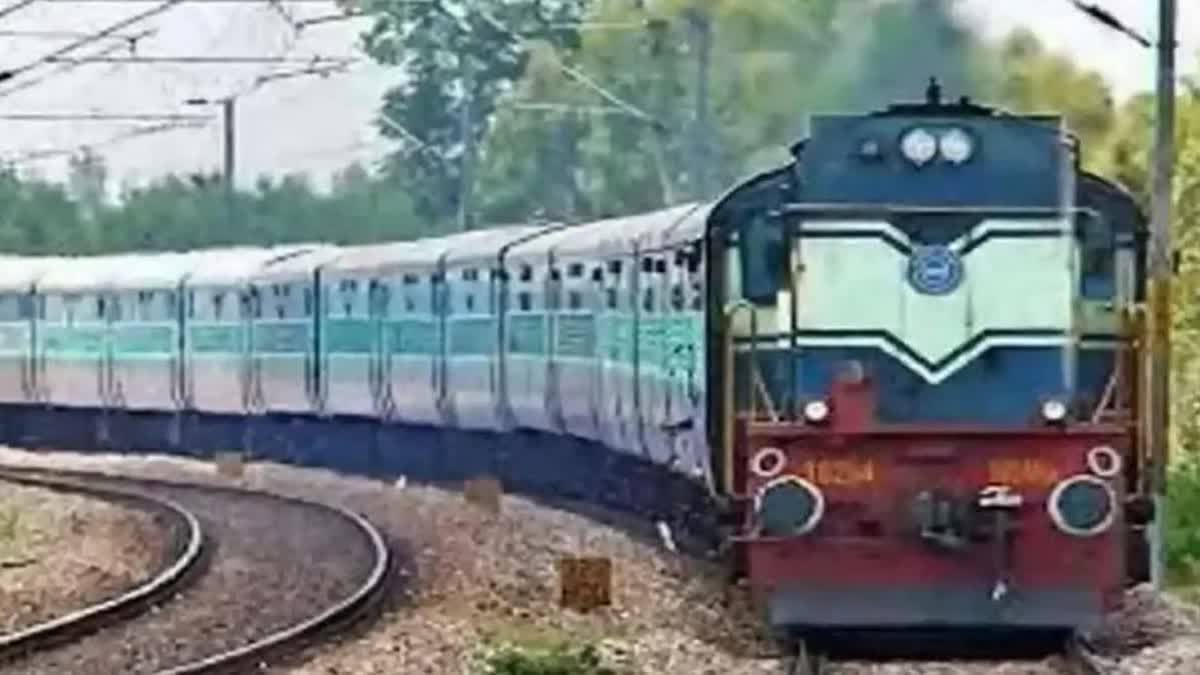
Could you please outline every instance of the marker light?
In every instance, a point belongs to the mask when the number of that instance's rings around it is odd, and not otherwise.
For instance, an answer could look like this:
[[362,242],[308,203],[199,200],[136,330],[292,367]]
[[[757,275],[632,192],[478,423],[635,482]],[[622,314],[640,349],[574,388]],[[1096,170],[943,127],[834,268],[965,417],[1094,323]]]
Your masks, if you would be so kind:
[[1103,478],[1111,478],[1120,473],[1123,463],[1121,456],[1111,446],[1101,445],[1093,448],[1087,453],[1087,464],[1092,473]]
[[919,166],[926,164],[933,159],[937,152],[938,143],[936,138],[929,132],[924,129],[918,128],[905,133],[901,140],[901,151],[908,160]]
[[829,416],[829,408],[828,404],[821,400],[813,400],[805,404],[804,409],[804,416],[808,421],[816,423],[824,421]]
[[751,460],[751,469],[755,474],[761,478],[767,479],[775,477],[785,468],[787,462],[784,454],[779,448],[771,447],[765,447],[757,452]]
[[1061,401],[1051,399],[1044,402],[1041,407],[1041,413],[1044,419],[1048,422],[1061,422],[1067,417],[1067,406]]
[[945,159],[955,164],[961,164],[970,159],[974,151],[974,142],[971,136],[963,130],[958,128],[952,128],[942,134],[939,140],[939,146],[941,154]]

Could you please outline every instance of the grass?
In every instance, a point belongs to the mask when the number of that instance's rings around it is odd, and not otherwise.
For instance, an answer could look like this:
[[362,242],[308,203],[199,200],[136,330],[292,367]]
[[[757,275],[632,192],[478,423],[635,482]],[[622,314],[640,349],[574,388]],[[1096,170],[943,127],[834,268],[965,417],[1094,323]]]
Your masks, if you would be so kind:
[[495,648],[485,657],[480,675],[619,675],[616,670],[604,665],[597,649],[591,645],[574,646],[566,644],[536,647],[528,645],[504,644]]
[[595,644],[604,637],[598,631],[594,634],[569,633],[558,626],[530,623],[497,622],[482,629],[484,644],[476,675],[620,675],[620,671],[603,663],[603,659]]

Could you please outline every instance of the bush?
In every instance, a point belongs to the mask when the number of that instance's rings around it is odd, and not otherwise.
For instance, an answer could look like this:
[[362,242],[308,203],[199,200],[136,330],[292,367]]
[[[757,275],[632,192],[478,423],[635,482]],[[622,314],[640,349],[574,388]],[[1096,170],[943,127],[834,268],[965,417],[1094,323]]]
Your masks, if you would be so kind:
[[506,645],[489,654],[485,661],[483,675],[617,675],[617,671],[602,665],[599,652],[591,645],[573,649],[565,645],[560,645],[548,648],[521,647],[513,645]]
[[1168,481],[1168,506],[1165,527],[1165,546],[1166,561],[1172,577],[1180,582],[1193,583],[1200,579],[1200,462],[1189,456],[1172,464]]

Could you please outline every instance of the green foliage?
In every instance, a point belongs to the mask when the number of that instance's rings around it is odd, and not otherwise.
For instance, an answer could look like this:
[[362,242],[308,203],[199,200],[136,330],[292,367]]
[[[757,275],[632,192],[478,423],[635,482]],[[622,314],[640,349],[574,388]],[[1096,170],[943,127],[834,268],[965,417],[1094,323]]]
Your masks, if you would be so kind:
[[1101,164],[1101,168],[1110,168],[1104,160],[1099,159],[1107,150],[1106,145],[1118,121],[1110,87],[1099,73],[1085,69],[1065,55],[1051,52],[1028,30],[1019,30],[1010,35],[990,56],[997,100],[1012,109],[1024,112],[1051,112],[1064,115],[1070,128],[1082,141],[1085,165]]
[[[801,136],[805,113],[878,106],[899,98],[919,98],[929,75],[938,75],[952,93],[983,95],[990,77],[976,37],[953,13],[954,0],[868,3],[774,0],[663,0],[654,4],[624,0],[503,1],[465,0],[420,4],[365,0],[377,20],[364,39],[368,50],[380,62],[403,66],[410,76],[386,96],[380,128],[405,142],[388,163],[389,171],[416,195],[416,212],[429,221],[450,222],[456,214],[462,171],[464,90],[472,93],[479,154],[476,211],[480,222],[512,222],[536,214],[579,219],[630,213],[707,196],[749,173],[787,161],[787,147]],[[700,29],[705,19],[713,29],[707,125],[698,121]],[[563,24],[579,19],[604,29],[567,29]],[[514,33],[501,30],[487,17],[494,17]]]
[[1174,466],[1170,472],[1168,493],[1169,505],[1165,530],[1165,549],[1168,567],[1174,579],[1179,583],[1194,584],[1200,581],[1200,460],[1190,454]]
[[490,653],[487,657],[480,675],[617,675],[617,671],[604,665],[597,649],[590,645],[575,648],[564,645],[558,645],[546,648],[524,647],[512,645],[505,645]]
[[[363,0],[363,8],[374,13],[376,22],[364,37],[365,51],[379,62],[400,67],[406,74],[404,81],[386,94],[379,127],[384,135],[404,140],[404,149],[391,157],[387,164],[388,173],[403,184],[416,199],[416,212],[426,220],[448,219],[457,210],[463,166],[465,127],[476,142],[483,137],[499,96],[523,74],[530,56],[524,41],[543,41],[557,48],[572,48],[579,40],[574,29],[560,27],[579,20],[585,0],[448,0],[425,3],[400,3],[389,0]],[[469,101],[469,125],[463,126],[463,112]]]

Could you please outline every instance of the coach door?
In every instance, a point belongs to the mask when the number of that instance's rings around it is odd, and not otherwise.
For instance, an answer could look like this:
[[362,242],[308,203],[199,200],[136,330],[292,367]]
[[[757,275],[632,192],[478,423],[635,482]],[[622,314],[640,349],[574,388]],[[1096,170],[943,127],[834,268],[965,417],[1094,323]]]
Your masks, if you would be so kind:
[[702,443],[704,431],[704,374],[705,342],[703,273],[698,252],[692,247],[675,249],[668,257],[667,283],[668,295],[665,311],[663,340],[664,344],[665,421],[663,427],[671,447],[672,459],[689,470],[702,470],[707,462]]

